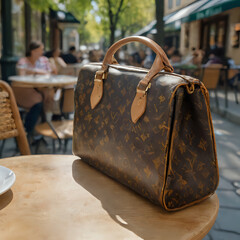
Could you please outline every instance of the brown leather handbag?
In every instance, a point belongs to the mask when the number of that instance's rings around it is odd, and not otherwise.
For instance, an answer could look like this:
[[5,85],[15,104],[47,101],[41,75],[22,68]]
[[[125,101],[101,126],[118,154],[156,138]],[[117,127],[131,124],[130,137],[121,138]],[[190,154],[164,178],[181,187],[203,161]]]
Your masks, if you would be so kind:
[[[161,47],[153,41],[145,37],[129,37],[118,41],[109,48],[102,63],[85,65],[80,71],[75,93],[75,109],[73,143],[73,152],[84,161],[125,185],[169,211],[177,210],[204,200],[213,194],[217,187],[219,178],[215,141],[209,105],[209,98],[207,90],[200,81],[191,77],[172,73],[173,69]],[[142,43],[151,48],[156,54],[155,60],[150,70],[136,67],[113,64],[113,55],[121,46],[134,41]]]

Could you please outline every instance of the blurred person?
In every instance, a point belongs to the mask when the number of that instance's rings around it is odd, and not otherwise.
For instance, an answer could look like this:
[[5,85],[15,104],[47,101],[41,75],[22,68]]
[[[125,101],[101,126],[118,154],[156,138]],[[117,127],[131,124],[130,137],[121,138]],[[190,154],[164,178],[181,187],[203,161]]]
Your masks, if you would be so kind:
[[129,54],[127,57],[127,65],[133,66],[135,63],[134,62],[134,58],[132,54]]
[[208,59],[207,64],[206,62],[205,66],[208,66],[212,64],[220,64],[224,65],[224,58],[223,53],[221,49],[216,48],[211,51],[209,56]]
[[181,64],[185,64],[183,65],[187,64],[191,64],[194,56],[194,51],[195,53],[196,49],[197,48],[193,47],[191,48],[191,52],[189,52],[183,59],[181,63]]
[[198,49],[194,51],[193,54],[192,63],[195,65],[200,66],[202,64],[203,60],[205,54],[203,50],[199,49]]
[[96,52],[98,52],[99,60],[101,62],[102,62],[105,56],[104,51],[101,49],[100,49]]
[[77,56],[77,60],[80,64],[82,62],[84,58],[83,57],[83,52],[80,50],[79,50],[76,55]]
[[169,47],[166,43],[163,47],[163,49],[168,58],[169,58],[168,54],[167,53],[169,49]]
[[145,57],[146,59],[146,54],[144,50],[142,49],[140,49],[139,52],[140,62],[140,66],[143,67],[144,61]]
[[29,48],[26,53],[26,57],[24,57],[19,60],[17,64],[17,68],[19,75],[38,74],[49,74],[53,71],[47,57],[43,56],[44,46],[41,42],[35,41],[37,42],[31,42],[29,46]]
[[181,61],[181,55],[178,50],[175,50],[172,55],[170,59],[170,63],[174,65],[176,63],[180,63]]
[[142,62],[139,52],[136,52],[132,54],[133,59],[132,57],[133,61],[131,65],[138,67],[140,67]]
[[148,48],[147,51],[145,59],[143,61],[143,67],[149,69],[151,68],[156,56],[156,53],[152,50]]
[[61,55],[62,58],[66,64],[73,64],[78,62],[78,60],[76,56],[76,50],[75,46],[71,46],[69,49],[68,53],[66,54]]
[[99,62],[101,57],[99,52],[96,50],[90,50],[89,53],[89,61],[92,62]]
[[168,57],[168,58],[172,58],[171,57],[174,53],[176,49],[173,45],[172,47],[169,47],[166,53]]
[[128,56],[128,65],[139,67],[143,67],[144,63],[144,61],[146,57],[145,51],[142,49],[138,50],[140,51],[135,52],[132,54]]
[[[22,107],[29,110],[26,116],[24,125],[26,130],[27,134],[32,134],[39,117],[41,115],[43,108],[43,100],[47,101],[50,97],[47,91],[41,91],[40,89],[17,87],[13,87],[13,89],[18,106]],[[21,58],[17,64],[18,75],[40,74],[42,75],[47,74],[51,74],[52,70],[49,60],[46,57],[42,56],[44,47],[42,43],[37,41],[35,42],[31,42],[28,49],[26,53],[26,57]]]
[[118,49],[116,53],[115,52],[114,56],[116,60],[119,64],[126,65],[126,56],[127,56],[129,55],[125,52],[123,51],[125,50],[119,49]]
[[[206,64],[203,66],[208,67],[214,64],[218,64],[221,69],[223,66],[227,66],[227,62],[225,56],[224,58],[223,51],[220,49],[216,48],[212,50],[211,50],[210,54],[206,63]],[[220,76],[219,81],[219,85],[224,85],[225,75],[225,74],[222,70]]]
[[63,69],[67,67],[67,65],[64,60],[60,57],[60,53],[61,53],[59,48],[58,48],[51,50],[51,57],[49,59],[50,63],[51,63],[54,70],[55,75],[56,74],[59,74],[62,70]]
[[[145,68],[149,69],[151,68],[156,56],[156,54],[152,49],[148,48],[147,47],[145,55],[145,59],[143,61],[142,66]],[[153,34],[147,34],[147,37],[153,40],[155,40]]]

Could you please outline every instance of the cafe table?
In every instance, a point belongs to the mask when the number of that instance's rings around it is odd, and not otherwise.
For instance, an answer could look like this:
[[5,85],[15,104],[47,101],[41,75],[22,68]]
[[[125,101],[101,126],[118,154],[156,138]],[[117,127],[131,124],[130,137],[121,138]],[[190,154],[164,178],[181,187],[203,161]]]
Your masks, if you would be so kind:
[[59,88],[71,85],[75,85],[77,82],[77,77],[75,76],[61,75],[18,75],[14,76],[10,76],[9,79],[11,81],[11,85],[13,86],[20,87],[29,87],[33,88],[50,87],[57,87]]
[[85,239],[120,240],[147,239],[174,240],[201,239],[206,235],[213,225],[217,216],[219,205],[218,198],[216,194],[201,203],[176,212],[167,212],[115,181],[80,160],[77,156],[69,155],[29,155],[0,159],[0,165],[6,167],[14,172],[16,176],[16,180],[9,190],[0,196],[0,240],[23,239],[74,240]]

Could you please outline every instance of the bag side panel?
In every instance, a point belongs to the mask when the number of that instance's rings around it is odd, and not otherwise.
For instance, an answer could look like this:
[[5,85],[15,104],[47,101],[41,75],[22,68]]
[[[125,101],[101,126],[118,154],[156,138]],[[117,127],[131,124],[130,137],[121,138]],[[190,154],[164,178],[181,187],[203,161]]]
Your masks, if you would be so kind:
[[165,177],[165,171],[169,142],[169,120],[172,113],[170,103],[171,94],[177,84],[181,81],[180,78],[169,76],[162,76],[155,78],[152,82],[152,86],[148,93],[147,107],[146,111],[136,124],[132,123],[131,118],[131,105],[135,96],[137,84],[145,75],[145,73],[134,73],[110,68],[108,76],[104,83],[104,94],[102,99],[95,109],[91,109],[90,104],[90,97],[93,86],[94,76],[99,67],[90,65],[81,70],[75,93],[75,112],[73,142],[73,150],[74,154],[79,156],[85,161],[96,168],[142,195],[157,204],[161,204],[162,197],[160,197]]
[[219,178],[215,141],[212,125],[209,107],[202,89],[196,84],[194,94],[188,94],[185,88],[178,88],[176,96],[176,101],[175,116],[172,135],[169,159],[168,171],[164,193],[164,205],[167,210],[175,210],[180,209],[198,202],[208,197],[213,194],[217,187]]

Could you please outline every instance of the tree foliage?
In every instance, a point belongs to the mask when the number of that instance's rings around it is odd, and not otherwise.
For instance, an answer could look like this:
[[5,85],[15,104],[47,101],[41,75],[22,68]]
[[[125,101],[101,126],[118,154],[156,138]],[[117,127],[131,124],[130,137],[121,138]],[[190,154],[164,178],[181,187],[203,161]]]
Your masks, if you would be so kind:
[[50,8],[57,9],[57,2],[53,0],[25,0],[25,2],[27,2],[31,7],[32,8],[36,10],[47,12],[49,9]]
[[155,16],[154,7],[154,1],[152,0],[141,0],[143,1],[135,0],[129,0],[126,8],[122,14],[119,23],[119,28],[120,28],[122,32],[122,36],[120,37],[125,37],[125,35],[132,35],[153,20]]
[[123,36],[132,34],[137,31],[141,28],[149,23],[155,17],[154,12],[155,7],[154,0],[140,0],[142,1],[136,0],[94,0],[98,7],[96,11],[95,9],[95,14],[101,18],[101,23],[100,21],[101,26],[111,45],[115,40],[116,36]]
[[82,43],[97,43],[102,37],[111,44],[115,41],[115,38],[123,37],[127,35],[131,35],[140,29],[145,26],[155,18],[155,4],[154,0],[80,0],[26,0],[32,8],[47,12],[46,11],[50,8],[57,9],[60,4],[64,5],[66,10],[74,14],[74,15],[80,22],[79,28],[80,38]]

